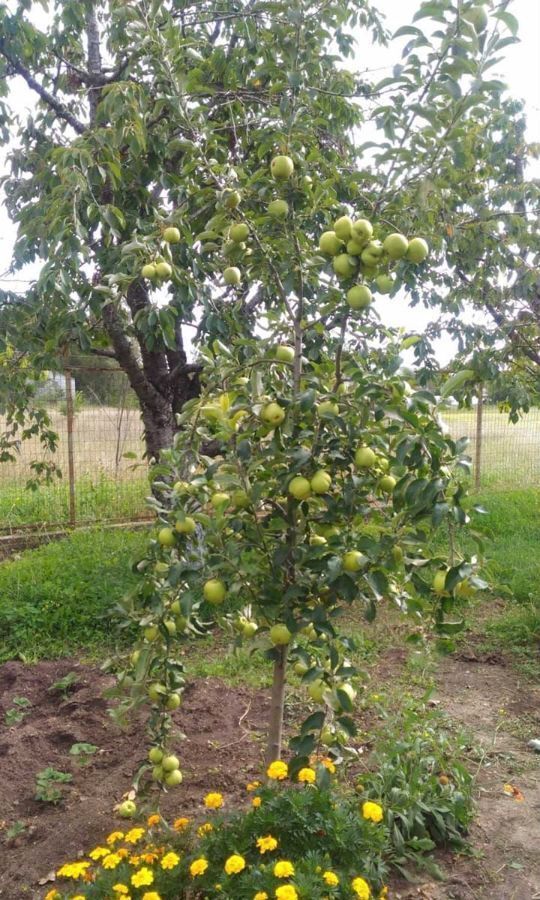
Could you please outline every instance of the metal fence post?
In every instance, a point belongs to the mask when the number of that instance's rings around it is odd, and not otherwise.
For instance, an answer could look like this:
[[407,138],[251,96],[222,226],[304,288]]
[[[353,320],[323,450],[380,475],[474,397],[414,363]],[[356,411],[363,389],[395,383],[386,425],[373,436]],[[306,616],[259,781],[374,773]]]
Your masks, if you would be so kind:
[[71,369],[64,369],[64,375],[66,382],[66,401],[67,423],[68,470],[69,486],[69,524],[74,527],[76,524],[76,504],[75,481],[74,450],[74,440],[73,436],[74,418],[74,406],[72,386],[72,374]]
[[484,391],[482,383],[478,390],[478,400],[476,422],[476,433],[475,462],[474,485],[476,491],[480,491],[481,481],[482,451],[483,425],[483,411]]

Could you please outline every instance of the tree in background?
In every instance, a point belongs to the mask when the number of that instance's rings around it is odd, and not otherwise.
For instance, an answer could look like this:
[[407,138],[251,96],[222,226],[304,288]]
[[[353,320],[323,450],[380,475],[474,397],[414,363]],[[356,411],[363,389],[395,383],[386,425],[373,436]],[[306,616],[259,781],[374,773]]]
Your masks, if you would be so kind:
[[[51,4],[47,15],[33,2],[0,5],[1,124],[10,170],[3,183],[9,214],[18,229],[11,270],[18,273],[28,262],[44,261],[39,276],[23,295],[4,290],[0,320],[3,341],[27,356],[35,369],[53,369],[59,352],[76,342],[84,352],[115,360],[125,372],[140,404],[148,455],[155,459],[171,444],[183,403],[199,395],[203,361],[188,361],[186,330],[195,328],[196,342],[254,335],[258,324],[283,304],[275,284],[258,280],[262,248],[229,238],[230,213],[262,190],[261,201],[272,202],[272,188],[257,181],[273,154],[282,151],[309,162],[309,176],[292,180],[293,200],[302,202],[302,228],[313,243],[329,219],[354,207],[395,231],[423,233],[433,249],[431,277],[418,286],[403,271],[395,282],[380,282],[379,289],[396,293],[402,284],[411,289],[413,302],[440,303],[456,324],[465,298],[488,308],[481,290],[489,290],[492,306],[501,282],[511,286],[517,253],[525,265],[520,290],[529,297],[531,254],[535,247],[529,223],[535,190],[522,176],[526,155],[518,108],[504,100],[504,86],[490,74],[503,48],[514,40],[517,24],[506,3],[435,1],[422,4],[413,24],[398,30],[395,41],[406,39],[401,62],[382,82],[346,70],[363,41],[388,40],[376,7],[367,1],[214,3],[71,1]],[[31,115],[20,116],[11,87],[22,78],[37,100]],[[416,358],[429,370],[434,364],[427,335],[415,345]],[[290,238],[277,229],[266,238],[279,254]],[[220,274],[241,262],[242,277],[238,286]],[[362,142],[363,123],[373,125],[379,138]],[[276,206],[270,216],[288,218],[283,207]],[[509,329],[495,318],[498,338]]]

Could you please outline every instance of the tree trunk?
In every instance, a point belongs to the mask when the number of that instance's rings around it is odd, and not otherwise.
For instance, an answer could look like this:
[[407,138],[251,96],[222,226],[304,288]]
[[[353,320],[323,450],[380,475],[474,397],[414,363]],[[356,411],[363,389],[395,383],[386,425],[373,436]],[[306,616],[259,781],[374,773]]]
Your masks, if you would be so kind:
[[288,650],[287,646],[276,647],[276,657],[274,665],[268,739],[266,751],[266,764],[268,765],[273,761],[281,758],[283,722],[286,678],[286,670]]

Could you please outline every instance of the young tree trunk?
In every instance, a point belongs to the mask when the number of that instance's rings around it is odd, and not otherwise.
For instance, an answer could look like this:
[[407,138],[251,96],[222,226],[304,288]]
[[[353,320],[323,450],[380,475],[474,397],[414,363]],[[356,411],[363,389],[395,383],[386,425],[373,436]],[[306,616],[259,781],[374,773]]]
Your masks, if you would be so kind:
[[266,751],[266,764],[268,765],[273,761],[281,758],[283,722],[288,646],[281,646],[276,648],[277,655],[274,664],[268,739]]

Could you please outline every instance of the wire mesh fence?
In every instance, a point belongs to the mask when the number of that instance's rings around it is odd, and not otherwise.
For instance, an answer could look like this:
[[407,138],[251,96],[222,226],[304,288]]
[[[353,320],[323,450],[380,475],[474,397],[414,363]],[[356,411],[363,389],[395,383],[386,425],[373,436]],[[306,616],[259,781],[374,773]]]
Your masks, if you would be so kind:
[[[44,459],[38,437],[22,442],[16,461],[0,464],[0,533],[7,534],[87,524],[152,518],[146,503],[149,492],[148,468],[144,458],[143,430],[137,400],[120,369],[71,364],[69,369],[53,374],[38,387],[38,403],[47,409],[53,428],[58,435],[58,449],[52,458],[63,476],[32,491],[27,488],[33,459]],[[469,437],[469,451],[473,462],[473,488],[484,490],[510,490],[540,484],[540,409],[534,409],[514,424],[494,405],[483,403],[471,409],[446,408],[442,414],[443,423],[454,438]],[[0,430],[5,426],[5,419],[0,414]]]

